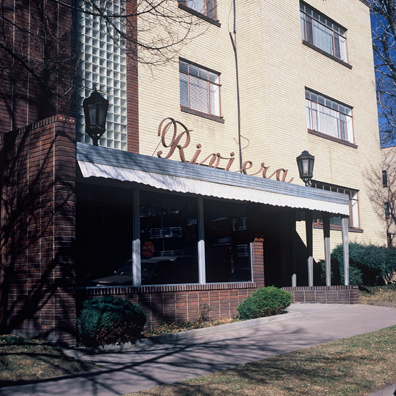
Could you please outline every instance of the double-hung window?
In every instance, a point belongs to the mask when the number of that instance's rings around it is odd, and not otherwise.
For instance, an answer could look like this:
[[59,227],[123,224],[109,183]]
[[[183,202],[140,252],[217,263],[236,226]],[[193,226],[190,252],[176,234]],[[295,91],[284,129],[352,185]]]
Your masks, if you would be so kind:
[[300,5],[301,27],[302,39],[307,42],[313,45],[319,49],[347,63],[346,30],[342,27],[324,15],[315,10],[305,3],[301,2]]
[[186,5],[186,6],[195,11],[208,17],[213,19],[217,19],[216,16],[216,0],[179,0],[179,3]]
[[191,109],[203,113],[220,117],[220,92],[219,73],[188,62],[180,59],[179,64],[180,100],[180,103],[182,107]]
[[[349,199],[350,210],[349,223],[349,227],[355,228],[359,228],[359,222],[358,199],[358,191],[356,190],[324,183],[312,181],[312,186],[315,188],[344,194],[348,195]],[[333,229],[341,228],[341,217],[337,216],[330,219],[330,224]],[[315,223],[319,224],[323,224],[323,219],[315,219]]]
[[307,128],[310,130],[317,131],[335,138],[353,143],[353,135],[352,108],[324,96],[306,89],[305,92],[307,120]]

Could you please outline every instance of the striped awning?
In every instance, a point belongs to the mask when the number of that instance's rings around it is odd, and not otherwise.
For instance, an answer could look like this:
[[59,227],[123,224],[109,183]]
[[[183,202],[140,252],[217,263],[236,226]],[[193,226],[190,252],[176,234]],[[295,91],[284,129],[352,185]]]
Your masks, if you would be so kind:
[[189,193],[211,197],[251,202],[275,206],[326,212],[336,215],[349,216],[349,197],[343,194],[320,190],[294,184],[256,177],[238,173],[152,157],[110,149],[77,143],[77,160],[84,178],[92,177],[119,180],[141,184],[159,189],[182,193]]

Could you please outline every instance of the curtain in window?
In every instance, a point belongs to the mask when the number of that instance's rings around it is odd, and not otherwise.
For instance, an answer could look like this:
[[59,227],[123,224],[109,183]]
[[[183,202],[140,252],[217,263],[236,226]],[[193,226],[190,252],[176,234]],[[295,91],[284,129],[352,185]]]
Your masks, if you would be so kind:
[[220,98],[219,91],[219,86],[211,84],[210,85],[210,100],[211,110],[211,114],[218,116],[220,116],[220,109],[219,96]]
[[346,39],[344,37],[340,36],[339,38],[340,42],[340,45],[341,59],[346,62],[347,60],[347,56]]
[[334,56],[333,35],[332,30],[319,23],[316,21],[314,21],[314,27],[315,45],[319,48],[328,53]]
[[353,142],[353,124],[351,115],[346,117],[347,127],[347,139],[349,142]]
[[216,0],[207,0],[207,16],[211,18],[216,19]]
[[190,76],[190,106],[192,109],[200,111],[205,113],[209,113],[209,107],[208,86],[208,82],[192,76]]
[[188,0],[187,3],[188,7],[189,7],[201,13],[206,14],[205,0]]
[[320,123],[320,131],[328,135],[335,137],[340,138],[339,129],[339,113],[333,110],[323,106],[319,105]]
[[187,107],[189,106],[188,87],[188,75],[181,73],[179,73],[180,91],[180,104]]
[[301,12],[300,15],[301,32],[302,38],[304,40],[308,40],[306,39],[305,28],[305,14]]
[[312,106],[312,129],[317,130],[319,130],[319,123],[318,108],[318,104],[316,103],[311,102]]
[[307,125],[307,129],[311,129],[309,130],[315,129],[312,127],[311,110],[311,102],[308,100],[306,100],[306,113]]

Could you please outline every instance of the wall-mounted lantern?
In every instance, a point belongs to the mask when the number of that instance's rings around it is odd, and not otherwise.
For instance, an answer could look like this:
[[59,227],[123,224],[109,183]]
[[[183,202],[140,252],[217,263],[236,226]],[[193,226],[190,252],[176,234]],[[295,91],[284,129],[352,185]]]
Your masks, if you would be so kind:
[[303,151],[300,156],[296,158],[298,166],[300,177],[304,182],[306,186],[310,186],[312,177],[313,177],[313,172],[315,157],[312,155],[307,151]]
[[90,136],[93,141],[93,146],[98,146],[98,142],[100,138],[106,130],[106,120],[109,101],[102,97],[96,90],[89,97],[84,99],[83,104],[86,126],[86,133]]

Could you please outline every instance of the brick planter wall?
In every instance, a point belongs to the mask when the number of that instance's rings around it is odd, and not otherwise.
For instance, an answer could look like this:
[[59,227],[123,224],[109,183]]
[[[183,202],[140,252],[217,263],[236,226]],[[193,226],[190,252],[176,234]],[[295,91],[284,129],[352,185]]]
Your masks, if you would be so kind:
[[6,134],[1,142],[4,170],[2,177],[2,222],[5,226],[2,241],[7,248],[1,254],[7,265],[5,281],[3,288],[2,308],[4,316],[2,323],[3,331],[12,332],[26,336],[66,341],[75,340],[75,321],[76,309],[74,283],[75,271],[74,245],[75,241],[75,191],[76,165],[75,123],[74,119],[58,115]]
[[339,286],[333,285],[335,286],[315,286],[311,287],[307,286],[293,287],[284,287],[282,289],[292,293],[292,303],[324,303],[328,304],[332,303],[337,304],[359,304],[359,291],[357,285],[344,286],[340,285]]
[[147,317],[146,327],[154,327],[164,321],[197,321],[201,312],[206,312],[205,319],[231,318],[237,316],[238,312],[236,309],[238,305],[255,291],[257,287],[255,283],[236,283],[231,284],[189,285],[158,286],[140,287],[124,287],[90,288],[78,291],[79,298],[83,300],[98,296],[111,295],[124,298],[136,304],[140,304],[146,313]]

